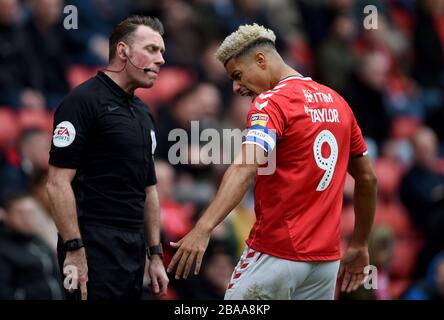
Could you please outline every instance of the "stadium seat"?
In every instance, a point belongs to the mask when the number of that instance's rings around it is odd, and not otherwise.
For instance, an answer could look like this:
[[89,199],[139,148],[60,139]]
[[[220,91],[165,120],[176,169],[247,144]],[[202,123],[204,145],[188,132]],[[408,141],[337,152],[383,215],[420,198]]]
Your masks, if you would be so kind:
[[97,71],[101,69],[98,67],[93,67],[95,68],[88,67],[81,65],[72,65],[67,69],[66,76],[67,77],[70,88],[72,89],[77,86],[83,82],[96,75]]
[[410,237],[403,237],[401,238],[396,238],[395,241],[393,259],[390,266],[390,274],[391,278],[398,279],[410,279],[413,273],[416,263],[417,257],[422,241],[416,238]]
[[383,197],[386,199],[393,199],[397,194],[404,171],[403,167],[399,162],[392,159],[378,158],[374,165],[374,170],[378,180],[378,195]]
[[399,299],[401,296],[407,289],[410,285],[412,280],[408,279],[392,279],[390,282],[390,294],[392,299]]
[[414,23],[407,11],[400,8],[392,8],[390,13],[392,14],[394,24],[397,26],[407,34],[412,34],[414,25]]
[[396,200],[390,202],[378,201],[377,206],[375,217],[374,225],[386,224],[390,226],[395,234],[396,237],[413,237],[417,235],[417,231],[414,227],[406,210],[400,201]]
[[0,107],[0,149],[4,149],[8,145],[12,143],[17,139],[19,132],[19,128],[17,122],[17,118],[15,113],[7,107]]
[[42,129],[51,133],[52,131],[52,117],[50,112],[49,114],[46,110],[40,109],[21,109],[18,114],[18,124],[21,130],[24,130],[32,128]]
[[195,80],[195,74],[189,70],[175,67],[162,67],[162,68],[152,90],[141,89],[135,90],[138,97],[152,108],[158,105],[172,101],[177,93],[191,85]]
[[417,118],[405,116],[399,116],[392,120],[391,129],[391,134],[393,138],[398,139],[407,139],[411,138],[415,134],[418,129],[420,125],[420,121]]
[[348,204],[343,207],[343,208],[341,216],[341,228],[340,226],[341,232],[341,236],[342,238],[347,239],[351,237],[354,227],[354,209],[352,204]]

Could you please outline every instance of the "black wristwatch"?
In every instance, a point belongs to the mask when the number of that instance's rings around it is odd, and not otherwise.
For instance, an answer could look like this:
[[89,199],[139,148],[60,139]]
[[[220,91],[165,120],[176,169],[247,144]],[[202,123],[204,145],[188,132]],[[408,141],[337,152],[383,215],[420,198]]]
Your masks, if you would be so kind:
[[147,257],[149,258],[153,255],[161,255],[159,256],[163,257],[163,249],[161,244],[153,246],[151,246],[146,248]]
[[69,240],[64,243],[64,247],[65,251],[74,251],[79,249],[83,247],[84,247],[84,245],[82,239],[71,239],[73,240]]

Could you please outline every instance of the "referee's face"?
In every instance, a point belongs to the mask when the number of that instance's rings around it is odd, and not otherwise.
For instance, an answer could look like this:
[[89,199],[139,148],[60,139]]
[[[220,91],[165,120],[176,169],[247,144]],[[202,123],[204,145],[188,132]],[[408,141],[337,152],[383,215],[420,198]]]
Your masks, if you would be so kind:
[[[164,40],[160,34],[149,27],[141,25],[134,32],[132,44],[128,53],[131,63],[128,63],[126,68],[128,76],[135,86],[135,87],[146,88],[152,87],[156,79],[157,79],[160,68],[165,62],[163,58],[163,54],[165,50]],[[148,68],[151,70],[147,72],[140,70],[144,68]]]

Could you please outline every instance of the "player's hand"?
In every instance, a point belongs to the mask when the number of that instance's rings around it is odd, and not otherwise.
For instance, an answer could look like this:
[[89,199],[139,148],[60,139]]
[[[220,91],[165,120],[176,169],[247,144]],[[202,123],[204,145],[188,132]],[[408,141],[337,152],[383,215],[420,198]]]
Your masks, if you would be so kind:
[[208,245],[211,233],[200,228],[196,225],[186,236],[177,242],[170,242],[171,246],[178,249],[171,261],[166,272],[171,272],[177,264],[175,278],[179,279],[183,271],[183,279],[187,278],[191,269],[194,260],[196,260],[195,270],[194,274],[197,275],[199,272],[201,267],[203,256]]
[[158,297],[162,297],[167,293],[167,289],[169,281],[168,277],[166,273],[162,258],[161,256],[157,255],[152,255],[149,260],[148,273],[150,277],[151,281],[151,288],[154,296]]
[[65,276],[70,276],[71,280],[71,284],[67,290],[71,293],[80,287],[81,299],[83,300],[87,300],[87,292],[88,272],[87,261],[84,247],[74,251],[67,252],[64,264],[63,272]]
[[368,246],[350,246],[340,263],[340,266],[338,276],[339,279],[343,277],[341,288],[342,292],[346,291],[348,293],[356,290],[364,282],[366,275],[364,272],[364,268],[369,264]]

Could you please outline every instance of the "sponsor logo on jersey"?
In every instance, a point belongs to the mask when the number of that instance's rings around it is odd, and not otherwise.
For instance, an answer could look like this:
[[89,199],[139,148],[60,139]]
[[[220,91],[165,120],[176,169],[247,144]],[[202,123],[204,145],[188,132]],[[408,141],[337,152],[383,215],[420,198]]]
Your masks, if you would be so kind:
[[253,114],[251,118],[251,126],[258,125],[266,127],[266,125],[268,121],[269,118],[267,114]]
[[311,90],[306,89],[302,89],[305,98],[307,103],[311,104],[312,103],[334,103],[331,93],[316,92],[312,92]]
[[52,140],[55,147],[66,147],[73,143],[75,139],[76,135],[76,131],[72,123],[68,121],[63,121],[57,125],[54,131],[53,138]]

